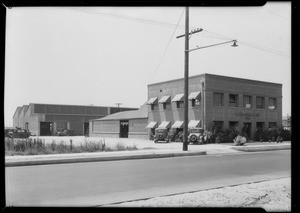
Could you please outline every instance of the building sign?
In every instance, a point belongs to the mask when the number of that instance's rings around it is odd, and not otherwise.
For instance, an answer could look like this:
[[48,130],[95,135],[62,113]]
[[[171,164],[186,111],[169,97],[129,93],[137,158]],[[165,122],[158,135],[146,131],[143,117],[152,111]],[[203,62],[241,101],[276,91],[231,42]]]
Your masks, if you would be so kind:
[[123,126],[124,125],[128,125],[130,123],[127,121],[121,121],[121,125]]
[[244,112],[237,112],[236,115],[239,116],[247,116],[245,117],[250,118],[251,116],[258,117],[260,116],[259,113]]

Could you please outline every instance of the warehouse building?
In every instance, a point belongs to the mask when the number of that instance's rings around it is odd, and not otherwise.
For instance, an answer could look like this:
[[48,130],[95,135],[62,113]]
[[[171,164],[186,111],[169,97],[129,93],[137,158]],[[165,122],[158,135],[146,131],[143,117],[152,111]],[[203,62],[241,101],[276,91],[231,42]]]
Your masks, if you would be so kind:
[[90,136],[101,137],[127,138],[133,138],[148,139],[148,133],[146,128],[148,121],[148,107],[145,103],[141,108],[137,110],[127,111],[116,113],[99,119],[95,119],[90,121]]
[[[238,78],[208,74],[203,74],[189,77],[189,94],[188,99],[189,121],[188,128],[197,127],[201,127],[205,129],[213,122],[218,129],[226,129],[230,127],[237,127],[244,130],[251,139],[258,128],[265,129],[276,127],[282,125],[282,84]],[[136,133],[134,126],[139,126],[140,133],[138,137],[149,138],[154,133],[154,129],[159,127],[172,128],[182,132],[184,116],[184,79],[182,78],[148,85],[148,101],[141,109],[123,114],[117,113],[112,117],[108,116],[90,123],[90,129],[94,136],[133,137],[137,137]],[[128,135],[122,133],[122,120],[128,122],[129,127],[127,131]],[[143,111],[142,116],[136,118],[135,113]],[[109,133],[110,129],[114,131]]]
[[13,123],[14,127],[18,127],[23,129],[27,129],[33,134],[39,136],[56,135],[57,130],[68,129],[73,131],[75,135],[84,135],[88,133],[89,129],[89,120],[104,117],[111,114],[122,111],[132,110],[136,110],[136,108],[113,107],[91,106],[67,105],[41,104],[31,103],[28,105],[24,105],[21,107],[17,107],[13,117]]

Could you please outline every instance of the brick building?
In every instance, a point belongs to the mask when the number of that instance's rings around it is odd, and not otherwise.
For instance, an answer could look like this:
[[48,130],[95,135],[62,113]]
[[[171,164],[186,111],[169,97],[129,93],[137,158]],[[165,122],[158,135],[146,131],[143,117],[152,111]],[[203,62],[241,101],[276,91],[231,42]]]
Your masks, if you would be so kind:
[[[246,79],[237,78],[208,74],[202,74],[189,77],[189,119],[189,127],[202,127],[205,129],[213,121],[218,128],[225,129],[232,127],[238,127],[245,130],[251,139],[255,131],[258,127],[264,129],[282,125],[282,85],[280,84]],[[182,128],[184,117],[183,107],[184,79],[177,79],[148,85],[148,119],[149,127],[155,127],[161,124],[170,128]]]
[[74,135],[82,135],[86,134],[89,129],[89,120],[103,117],[120,111],[135,110],[137,109],[135,108],[112,107],[94,106],[62,105],[46,104],[41,104],[31,103],[28,105],[24,105],[21,107],[17,107],[13,117],[13,123],[14,127],[19,127],[24,129],[28,129],[32,134],[40,136],[47,135],[55,135],[58,129],[67,129],[74,130]]
[[[189,113],[189,128],[194,127],[203,127],[205,130],[213,121],[217,128],[224,129],[231,127],[236,127],[247,132],[248,136],[252,138],[257,128],[266,129],[282,125],[282,84],[230,77],[208,74],[202,74],[189,77]],[[179,79],[156,83],[148,85],[148,101],[139,110],[127,112],[118,113],[99,119],[94,120],[90,122],[90,132],[92,136],[143,138],[148,139],[157,127],[173,128],[178,130],[182,130],[184,117],[184,79]]]

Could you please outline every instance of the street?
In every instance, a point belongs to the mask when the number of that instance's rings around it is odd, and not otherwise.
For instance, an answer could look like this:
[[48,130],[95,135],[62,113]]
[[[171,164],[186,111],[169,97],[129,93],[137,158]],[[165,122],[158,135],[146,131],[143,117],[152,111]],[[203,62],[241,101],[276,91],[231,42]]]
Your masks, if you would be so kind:
[[291,155],[290,150],[259,152],[234,155],[220,155],[181,157],[150,159],[98,162],[86,163],[62,164],[18,167],[7,167],[5,175],[6,179],[6,198],[7,206],[94,206],[131,200],[200,190],[257,181],[268,180],[284,177],[289,177],[291,174]]

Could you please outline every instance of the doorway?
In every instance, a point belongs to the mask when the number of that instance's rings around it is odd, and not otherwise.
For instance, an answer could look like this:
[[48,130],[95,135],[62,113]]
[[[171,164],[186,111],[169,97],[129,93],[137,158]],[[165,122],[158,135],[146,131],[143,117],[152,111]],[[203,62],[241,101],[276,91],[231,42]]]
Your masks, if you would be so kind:
[[84,135],[87,136],[89,135],[89,124],[90,123],[86,122],[84,124]]
[[128,120],[121,120],[120,123],[120,138],[128,138],[129,122]]
[[243,132],[247,134],[246,136],[250,139],[251,139],[251,123],[245,122],[243,128]]
[[40,136],[51,136],[53,131],[53,123],[51,122],[40,122]]

